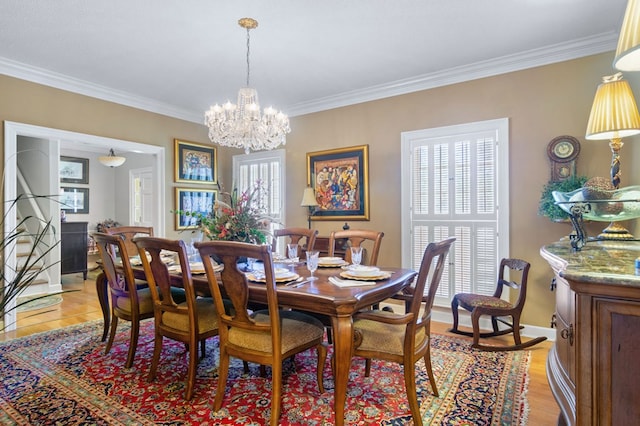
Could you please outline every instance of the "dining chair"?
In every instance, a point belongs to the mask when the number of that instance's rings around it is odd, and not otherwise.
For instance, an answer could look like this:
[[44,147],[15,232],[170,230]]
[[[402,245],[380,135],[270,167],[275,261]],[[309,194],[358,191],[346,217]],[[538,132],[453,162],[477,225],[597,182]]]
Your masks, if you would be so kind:
[[300,256],[303,249],[309,251],[314,249],[316,237],[319,231],[310,229],[298,227],[292,227],[290,228],[286,228],[276,229],[273,234],[274,237],[272,243],[272,252],[277,254],[277,248],[279,237],[288,237],[288,243],[298,244],[298,256]]
[[137,288],[132,268],[128,256],[119,256],[126,251],[124,237],[95,232],[91,234],[97,246],[101,260],[101,265],[107,280],[111,301],[111,323],[109,336],[104,353],[108,354],[113,344],[119,318],[131,322],[129,349],[125,367],[130,368],[134,361],[139,335],[139,325],[141,320],[153,318],[154,314],[152,295],[149,288]]
[[[382,239],[385,234],[380,231],[356,229],[350,229],[348,230],[334,231],[330,234],[328,246],[328,256],[334,256],[336,240],[347,239],[349,247],[355,247],[362,246],[367,253],[363,256],[362,265],[376,266]],[[345,252],[345,261],[351,263],[351,254],[349,248]],[[364,246],[369,246],[369,250]]]
[[[277,425],[280,419],[282,387],[282,361],[310,348],[315,348],[318,356],[317,379],[320,392],[325,392],[322,380],[327,349],[323,342],[324,327],[318,320],[301,312],[279,309],[271,250],[269,246],[227,241],[209,241],[194,243],[201,255],[215,302],[220,326],[220,363],[218,371],[219,378],[214,403],[214,410],[219,410],[222,405],[227,382],[230,356],[265,365],[270,365],[272,369],[272,391],[270,425]],[[264,266],[266,291],[268,309],[252,312],[248,309],[249,289],[247,276],[237,267],[239,257],[251,257],[263,262]],[[224,267],[219,277],[214,271],[213,255],[222,260]],[[225,311],[222,291],[232,302],[233,310]]]
[[138,250],[134,242],[133,243],[133,238],[137,236],[154,236],[153,227],[133,226],[121,226],[117,227],[105,228],[105,233],[112,235],[120,235],[124,237],[126,251],[129,258],[138,254]]
[[[451,238],[435,243],[430,243],[425,249],[418,275],[415,282],[415,295],[409,305],[409,310],[403,314],[379,310],[364,310],[354,316],[354,356],[365,358],[365,376],[369,376],[372,358],[403,364],[406,391],[411,413],[415,425],[423,425],[416,393],[415,370],[415,363],[423,358],[433,393],[436,397],[439,396],[431,362],[430,349],[430,336],[431,314],[436,293],[446,266],[445,262],[450,249],[456,239]],[[424,293],[428,281],[428,290]]]
[[[488,351],[506,351],[523,349],[544,341],[547,337],[539,337],[523,342],[520,335],[520,330],[525,327],[520,325],[520,318],[526,299],[528,275],[530,264],[524,260],[512,258],[506,258],[501,260],[496,288],[492,296],[468,293],[459,293],[454,296],[451,303],[453,318],[453,326],[449,331],[455,333],[473,337],[473,348]],[[489,337],[504,335],[513,333],[514,345],[501,346],[480,344],[479,339]],[[471,312],[472,332],[465,331],[458,328],[458,312],[459,306]],[[483,315],[491,316],[492,332],[480,332],[479,318]],[[501,298],[503,290],[506,285],[512,291],[518,293],[514,303]],[[500,330],[498,323],[507,325],[506,329]],[[511,317],[512,323],[507,322],[504,317]]]
[[[328,256],[334,256],[336,245],[336,241],[343,239],[347,241],[344,260],[351,264],[351,252],[350,247],[363,247],[363,252],[361,265],[376,266],[377,264],[380,247],[384,233],[380,231],[355,229],[336,231],[331,232],[328,245],[329,252]],[[331,341],[331,332],[329,327],[327,327],[329,341]],[[379,309],[379,303],[373,305],[373,309]],[[368,252],[366,246],[370,246]],[[328,326],[325,320],[322,321]]]
[[[152,237],[135,237],[133,240],[137,247],[153,299],[155,327],[154,350],[148,380],[151,381],[155,379],[162,349],[164,337],[186,343],[189,354],[185,399],[190,400],[193,394],[198,362],[198,341],[204,358],[206,339],[218,335],[218,322],[215,305],[210,297],[196,296],[184,241]],[[167,266],[161,258],[161,252],[170,252],[179,263],[181,281],[175,287]],[[186,300],[181,302],[180,295],[182,291]]]

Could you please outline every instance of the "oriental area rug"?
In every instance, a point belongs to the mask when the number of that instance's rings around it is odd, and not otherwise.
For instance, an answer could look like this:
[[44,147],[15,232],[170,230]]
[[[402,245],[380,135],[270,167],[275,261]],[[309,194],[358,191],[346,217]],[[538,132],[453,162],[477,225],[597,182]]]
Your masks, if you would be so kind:
[[[199,364],[193,400],[187,402],[183,399],[187,356],[184,344],[165,339],[157,379],[149,384],[147,377],[153,346],[153,319],[142,323],[138,349],[133,367],[124,369],[128,344],[128,324],[121,324],[111,353],[104,355],[105,344],[99,341],[102,331],[102,322],[98,321],[0,343],[0,425],[267,425],[270,414],[271,383],[269,367],[266,377],[260,377],[258,365],[250,364],[250,372],[245,374],[241,360],[233,359],[222,410],[214,413],[212,405],[217,383],[218,337],[207,340],[207,355]],[[501,352],[483,352],[471,349],[468,341],[435,334],[432,343],[432,361],[440,397],[433,397],[423,361],[419,362],[416,371],[419,401],[425,425],[513,425],[526,423],[527,407],[526,395],[530,357],[527,351]],[[363,359],[354,359],[351,369],[345,415],[347,425],[405,425],[413,423],[406,398],[401,365],[373,360],[370,378],[364,377]],[[334,425],[333,402],[333,382],[328,360],[324,372],[325,393],[319,394],[315,373],[316,351],[310,350],[284,362],[281,425]]]

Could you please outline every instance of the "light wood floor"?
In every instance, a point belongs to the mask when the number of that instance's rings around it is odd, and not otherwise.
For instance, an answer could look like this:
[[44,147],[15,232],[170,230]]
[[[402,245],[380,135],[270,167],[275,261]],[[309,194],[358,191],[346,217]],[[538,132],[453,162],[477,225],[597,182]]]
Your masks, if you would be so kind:
[[[63,295],[63,302],[59,305],[43,310],[48,312],[37,315],[38,311],[19,313],[18,318],[17,330],[0,334],[0,341],[46,331],[102,318],[95,290],[95,283],[90,279],[83,282],[81,274],[63,275],[63,290],[77,290]],[[532,359],[529,371],[529,388],[527,396],[530,410],[527,424],[538,426],[555,425],[560,411],[552,395],[546,379],[546,357],[552,342],[544,342],[531,348]],[[432,330],[437,333],[453,335],[447,331],[451,324],[439,323],[432,323]],[[495,339],[507,339],[505,337]]]

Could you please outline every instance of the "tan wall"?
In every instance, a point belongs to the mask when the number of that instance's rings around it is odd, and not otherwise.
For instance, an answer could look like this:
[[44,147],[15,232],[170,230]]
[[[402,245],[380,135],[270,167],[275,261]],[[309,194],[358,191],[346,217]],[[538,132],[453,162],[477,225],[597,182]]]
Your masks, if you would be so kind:
[[[287,180],[291,197],[286,213],[288,224],[305,226],[305,211],[299,204],[306,181],[306,152],[365,144],[369,144],[371,218],[370,222],[349,222],[352,228],[362,227],[383,230],[385,234],[379,264],[397,265],[401,263],[400,211],[400,132],[506,117],[510,120],[510,256],[523,258],[532,263],[528,300],[523,319],[525,323],[548,327],[554,307],[554,295],[548,290],[552,275],[549,268],[539,255],[540,247],[569,234],[571,225],[553,223],[537,214],[540,191],[551,175],[546,150],[549,141],[558,135],[572,135],[581,141],[581,152],[578,162],[578,173],[590,176],[608,176],[611,154],[606,141],[586,141],[584,135],[593,97],[602,76],[614,73],[611,67],[612,53],[591,57],[376,101],[293,118],[291,123],[292,131],[287,144]],[[628,138],[622,153],[623,187],[639,181],[634,167],[634,139],[640,141],[640,137]],[[324,235],[342,226],[343,222],[315,221],[314,226]],[[589,231],[592,236],[606,225],[592,224]],[[640,87],[632,80],[632,87]]]
[[[571,61],[362,104],[291,118],[292,131],[287,142],[287,166],[288,198],[286,208],[287,226],[306,226],[305,209],[299,206],[306,180],[306,152],[365,144],[370,145],[370,222],[349,222],[351,227],[380,229],[386,232],[379,264],[400,265],[400,217],[398,209],[400,201],[400,132],[506,117],[510,120],[510,168],[511,256],[523,258],[532,263],[530,292],[523,322],[547,327],[553,310],[554,298],[548,289],[552,275],[539,254],[539,247],[570,233],[570,225],[552,223],[536,213],[541,188],[549,177],[549,165],[546,153],[547,143],[556,136],[568,134],[579,138],[582,148],[578,163],[578,172],[590,176],[608,176],[610,155],[606,142],[585,141],[584,134],[593,96],[602,75],[613,74],[611,66],[612,52]],[[163,146],[167,147],[166,174],[169,180],[166,190],[167,212],[173,208],[173,137],[202,143],[208,141],[204,126],[81,96],[0,75],[0,119]],[[623,187],[640,180],[640,172],[634,169],[640,148],[635,148],[633,142],[637,137],[628,139],[622,153]],[[231,186],[231,156],[240,151],[219,149],[219,177],[226,190]],[[343,222],[316,221],[312,224],[324,235],[342,226]],[[175,236],[172,217],[167,216],[167,236]],[[631,76],[632,88],[640,87],[635,76]],[[591,224],[596,231],[603,227]]]

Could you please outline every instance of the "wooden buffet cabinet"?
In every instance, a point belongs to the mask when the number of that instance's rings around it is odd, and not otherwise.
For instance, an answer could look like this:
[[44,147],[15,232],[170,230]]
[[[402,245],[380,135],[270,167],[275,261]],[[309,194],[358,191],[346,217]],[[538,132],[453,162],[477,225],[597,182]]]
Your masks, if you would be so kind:
[[640,242],[589,242],[579,252],[573,252],[568,241],[561,241],[541,248],[540,253],[554,271],[556,302],[555,322],[557,331],[556,342],[549,353],[547,361],[547,376],[552,391],[561,409],[559,424],[580,425],[633,425],[640,424],[640,301],[640,275],[636,275],[634,262],[640,255]]

